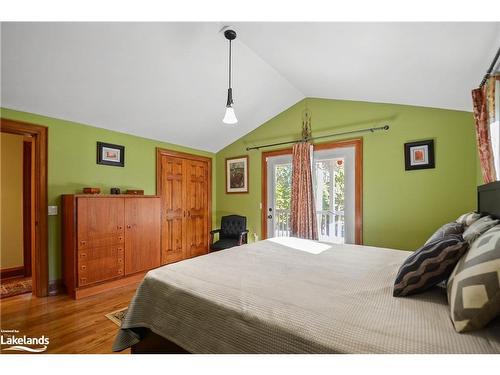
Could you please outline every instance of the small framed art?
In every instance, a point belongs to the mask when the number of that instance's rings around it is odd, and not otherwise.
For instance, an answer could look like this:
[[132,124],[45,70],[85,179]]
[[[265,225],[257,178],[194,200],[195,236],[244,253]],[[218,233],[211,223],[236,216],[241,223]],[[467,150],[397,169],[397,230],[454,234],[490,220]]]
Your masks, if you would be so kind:
[[238,156],[240,157],[228,158],[226,160],[226,193],[249,193],[249,183],[248,156]]
[[97,164],[112,166],[124,167],[124,146],[100,142],[97,142]]
[[435,168],[434,149],[434,140],[424,140],[426,141],[410,142],[404,144],[405,160],[405,170],[413,170]]

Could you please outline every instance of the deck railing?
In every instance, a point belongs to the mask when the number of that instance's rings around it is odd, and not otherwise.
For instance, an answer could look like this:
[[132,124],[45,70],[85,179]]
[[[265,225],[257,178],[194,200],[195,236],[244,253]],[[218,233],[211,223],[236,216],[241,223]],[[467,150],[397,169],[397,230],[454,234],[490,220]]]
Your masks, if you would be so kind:
[[327,240],[332,238],[339,239],[343,239],[345,234],[344,219],[344,211],[338,211],[322,210],[317,212],[318,233],[320,240],[323,239]]
[[276,209],[274,214],[276,219],[275,221],[274,236],[277,237],[289,237],[291,228],[290,224],[291,214],[289,209]]
[[[345,231],[344,222],[344,211],[338,211],[322,210],[317,212],[318,235],[320,240],[343,239]],[[274,214],[275,216],[275,220],[274,237],[286,237],[290,236],[290,228],[291,230],[290,222],[291,214],[289,209],[276,209]]]

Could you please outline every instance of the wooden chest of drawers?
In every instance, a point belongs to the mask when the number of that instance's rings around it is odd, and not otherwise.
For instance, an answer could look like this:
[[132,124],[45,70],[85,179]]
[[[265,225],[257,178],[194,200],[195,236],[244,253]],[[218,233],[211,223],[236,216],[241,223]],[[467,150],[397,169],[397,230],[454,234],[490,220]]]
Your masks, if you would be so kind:
[[155,196],[62,195],[63,277],[67,292],[74,298],[80,298],[140,280],[145,272],[160,265],[160,198]]

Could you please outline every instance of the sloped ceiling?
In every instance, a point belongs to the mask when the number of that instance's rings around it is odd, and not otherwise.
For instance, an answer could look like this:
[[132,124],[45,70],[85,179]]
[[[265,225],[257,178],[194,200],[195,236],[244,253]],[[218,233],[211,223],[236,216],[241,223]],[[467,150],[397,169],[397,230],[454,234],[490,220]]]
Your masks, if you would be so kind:
[[500,22],[494,23],[259,23],[238,24],[237,28],[246,45],[258,54],[277,70],[306,96],[328,98],[402,104],[471,111],[471,89],[478,86],[500,45]]
[[233,80],[235,109],[239,122],[235,127],[222,124],[227,85],[227,43],[219,31],[222,23],[1,23],[1,105],[5,107],[83,123],[209,151],[216,152],[305,97],[359,100],[435,107],[470,111],[470,90],[478,85],[500,43],[500,23],[232,23],[239,36],[233,45]]
[[303,98],[302,94],[268,64],[238,39],[234,42],[234,70],[233,79],[235,110],[240,122],[235,126],[224,125],[221,120],[224,115],[227,91],[228,43],[219,31],[222,25],[215,23],[3,23],[1,32],[2,44],[2,106],[82,123],[213,152],[217,151],[255,128]]

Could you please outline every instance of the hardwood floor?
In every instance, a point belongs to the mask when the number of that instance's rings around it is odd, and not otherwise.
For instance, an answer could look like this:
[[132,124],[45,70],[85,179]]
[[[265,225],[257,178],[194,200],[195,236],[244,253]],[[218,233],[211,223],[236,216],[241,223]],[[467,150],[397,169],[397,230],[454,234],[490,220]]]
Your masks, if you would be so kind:
[[[98,295],[77,300],[72,299],[66,295],[38,298],[30,294],[16,296],[0,300],[0,328],[4,330],[17,329],[19,336],[25,335],[31,337],[38,337],[42,335],[49,338],[50,342],[46,353],[65,353],[69,354],[82,353],[112,353],[111,347],[119,327],[108,319],[105,314],[122,308],[127,307],[137,288],[137,284],[115,289]],[[129,349],[122,353],[130,353]]]

